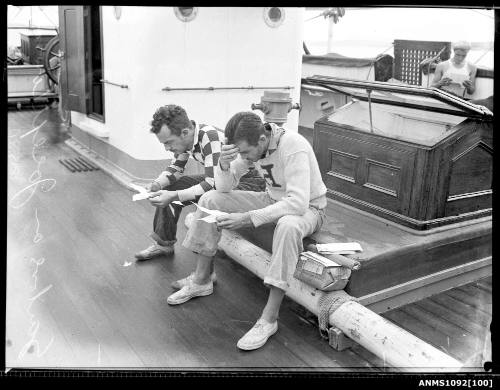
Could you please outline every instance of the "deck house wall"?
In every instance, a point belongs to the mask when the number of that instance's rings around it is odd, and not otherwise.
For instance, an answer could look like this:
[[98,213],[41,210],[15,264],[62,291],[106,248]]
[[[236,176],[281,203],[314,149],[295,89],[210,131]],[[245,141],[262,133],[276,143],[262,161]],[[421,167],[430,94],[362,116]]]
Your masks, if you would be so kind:
[[[197,17],[189,22],[182,22],[175,16],[173,7],[122,7],[121,17],[116,19],[113,6],[102,6],[101,10],[103,37],[103,78],[115,84],[128,85],[127,89],[105,83],[105,123],[91,119],[84,113],[71,111],[72,125],[84,132],[96,137],[98,142],[107,144],[125,154],[130,166],[134,160],[161,160],[167,158],[164,150],[153,135],[149,133],[149,124],[156,109],[162,105],[174,103],[185,107],[191,118],[199,122],[213,125],[223,128],[230,117],[238,111],[249,110],[252,103],[259,103],[264,90],[162,91],[163,88],[246,87],[274,87],[291,86],[292,102],[299,102],[302,52],[302,8],[286,8],[284,22],[278,27],[269,27],[264,20],[264,7],[199,7]],[[297,132],[298,122],[298,110],[292,110],[286,127]]]

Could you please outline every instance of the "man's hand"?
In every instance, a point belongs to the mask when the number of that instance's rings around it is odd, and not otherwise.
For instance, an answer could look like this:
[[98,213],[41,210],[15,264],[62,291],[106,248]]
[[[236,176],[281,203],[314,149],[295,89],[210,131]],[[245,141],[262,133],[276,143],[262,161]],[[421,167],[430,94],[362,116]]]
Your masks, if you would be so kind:
[[147,192],[156,192],[161,190],[161,187],[159,183],[155,181],[152,182],[145,186],[145,188]]
[[447,86],[451,84],[452,80],[452,79],[447,77],[443,77],[439,82],[439,86]]
[[471,80],[466,80],[462,83],[465,88],[466,88],[468,93],[471,94],[473,93],[474,87],[474,86]]
[[221,152],[219,159],[219,163],[222,170],[228,170],[230,166],[231,161],[235,160],[237,158],[239,150],[235,145],[231,144],[229,145],[222,145]]
[[244,213],[231,213],[226,215],[218,216],[217,219],[217,227],[220,228],[232,230],[238,229],[246,227],[252,227],[254,226],[251,220],[249,212]]
[[149,199],[148,199],[152,205],[156,207],[163,208],[167,206],[173,201],[178,200],[178,195],[176,191],[173,191],[162,190],[155,192],[151,195]]

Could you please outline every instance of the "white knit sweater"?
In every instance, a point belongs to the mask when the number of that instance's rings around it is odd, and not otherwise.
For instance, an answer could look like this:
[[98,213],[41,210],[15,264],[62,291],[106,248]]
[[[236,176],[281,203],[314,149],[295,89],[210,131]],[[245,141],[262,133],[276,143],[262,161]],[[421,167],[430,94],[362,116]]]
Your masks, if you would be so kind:
[[[271,123],[272,130],[270,142],[265,157],[256,162],[255,166],[266,180],[268,193],[275,203],[264,208],[250,211],[251,219],[255,227],[268,223],[275,222],[284,215],[303,215],[310,206],[321,209],[326,207],[326,187],[323,182],[316,157],[312,148],[308,141],[298,133],[287,131]],[[236,187],[240,178],[247,172],[251,163],[239,157],[232,162],[229,170],[223,171],[218,164],[214,172],[215,184],[217,191],[228,192]]]

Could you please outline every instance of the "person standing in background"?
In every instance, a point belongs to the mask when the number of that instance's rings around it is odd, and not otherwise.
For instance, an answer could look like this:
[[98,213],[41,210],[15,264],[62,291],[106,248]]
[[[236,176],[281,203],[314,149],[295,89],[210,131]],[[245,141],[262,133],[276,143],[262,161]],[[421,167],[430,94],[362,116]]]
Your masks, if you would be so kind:
[[437,64],[432,85],[431,87],[439,88],[462,98],[467,94],[472,95],[476,89],[475,84],[476,75],[477,71],[477,67],[466,60],[467,55],[471,48],[470,42],[460,41],[452,44],[453,53],[453,57],[448,60]]

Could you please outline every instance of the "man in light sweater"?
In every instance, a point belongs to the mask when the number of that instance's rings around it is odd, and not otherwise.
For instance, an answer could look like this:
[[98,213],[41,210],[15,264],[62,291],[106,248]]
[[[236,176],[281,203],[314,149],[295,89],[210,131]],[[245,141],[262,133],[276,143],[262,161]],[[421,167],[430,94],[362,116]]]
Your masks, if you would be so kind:
[[[151,131],[164,146],[165,150],[173,152],[175,158],[167,168],[153,182],[146,186],[147,191],[154,192],[149,199],[150,203],[156,207],[151,237],[155,243],[134,255],[139,260],[147,260],[157,256],[173,253],[176,240],[177,223],[182,210],[183,206],[170,203],[174,201],[180,201],[187,205],[198,200],[202,194],[213,189],[214,183],[214,168],[218,163],[222,145],[224,141],[224,133],[213,126],[199,124],[189,119],[186,112],[182,107],[175,105],[166,105],[158,109],[153,116]],[[241,181],[239,189],[253,191],[265,191],[265,181],[255,170],[251,170]],[[204,174],[196,175],[183,175],[184,168],[190,157],[204,166]]]
[[[275,223],[271,261],[263,282],[270,290],[266,306],[254,327],[238,341],[237,346],[244,350],[256,349],[264,345],[269,337],[277,331],[277,322],[280,305],[288,287],[301,251],[303,238],[320,229],[325,219],[326,191],[315,155],[308,141],[298,133],[287,131],[274,124],[263,124],[259,116],[251,112],[241,112],[232,117],[226,128],[227,145],[223,146],[215,174],[216,191],[210,191],[200,198],[199,205],[209,209],[225,211],[227,215],[217,217],[217,223],[209,223],[198,220],[206,215],[203,211],[197,210],[183,244],[197,254],[198,260],[194,276],[184,287],[169,297],[167,302],[172,305],[181,304],[194,297],[210,295],[213,291],[213,284],[210,278],[211,265],[221,236],[221,229],[233,230],[248,227],[257,227],[269,223]],[[263,193],[233,190],[252,163],[266,179],[267,191]]]

